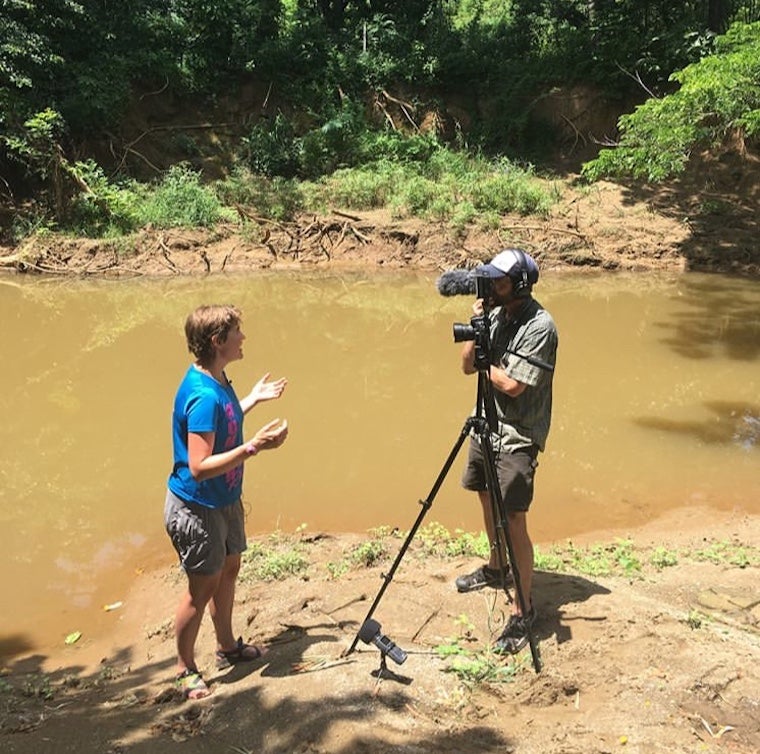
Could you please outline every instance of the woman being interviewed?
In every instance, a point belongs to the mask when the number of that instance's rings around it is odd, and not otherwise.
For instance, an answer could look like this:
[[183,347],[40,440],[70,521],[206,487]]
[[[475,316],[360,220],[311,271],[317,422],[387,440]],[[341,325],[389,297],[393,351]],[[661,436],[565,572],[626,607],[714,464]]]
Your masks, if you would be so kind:
[[263,426],[248,443],[243,441],[242,424],[244,415],[258,403],[280,397],[287,383],[285,378],[271,381],[266,373],[245,397],[238,399],[225,372],[229,363],[243,358],[242,346],[245,336],[241,330],[241,312],[234,306],[200,306],[187,317],[185,331],[189,351],[196,357],[178,388],[173,407],[173,432],[174,466],[169,478],[165,510],[165,525],[188,579],[188,588],[177,609],[175,627],[178,658],[176,684],[187,698],[196,699],[207,696],[210,691],[196,665],[195,646],[205,608],[209,605],[217,642],[216,663],[220,669],[235,663],[258,659],[266,650],[234,638],[232,616],[236,580],[246,542],[241,498],[244,462],[262,451],[279,447],[288,435],[287,421],[276,419]]

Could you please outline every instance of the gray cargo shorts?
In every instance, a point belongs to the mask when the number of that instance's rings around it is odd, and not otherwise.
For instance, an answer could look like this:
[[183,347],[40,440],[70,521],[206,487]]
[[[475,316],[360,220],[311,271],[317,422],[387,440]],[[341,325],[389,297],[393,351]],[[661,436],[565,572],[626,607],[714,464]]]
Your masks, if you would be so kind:
[[[509,452],[502,451],[495,453],[495,465],[503,502],[507,511],[527,512],[533,499],[535,471],[538,465],[537,456],[539,449],[534,445]],[[466,489],[479,492],[486,491],[487,483],[485,468],[485,459],[479,440],[471,438],[467,463],[462,476],[462,486]]]
[[204,575],[212,575],[221,571],[227,556],[241,553],[247,549],[242,503],[240,501],[220,508],[208,508],[195,503],[185,501],[167,490],[164,512],[164,521],[166,530],[178,555],[182,568],[188,573]]

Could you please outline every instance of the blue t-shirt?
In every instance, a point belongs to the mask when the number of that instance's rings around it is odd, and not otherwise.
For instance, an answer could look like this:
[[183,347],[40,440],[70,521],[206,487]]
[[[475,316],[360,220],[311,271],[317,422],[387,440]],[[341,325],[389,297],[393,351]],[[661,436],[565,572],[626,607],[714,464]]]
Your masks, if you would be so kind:
[[213,454],[221,453],[242,444],[242,432],[243,412],[232,386],[225,387],[191,365],[181,383],[176,394],[173,411],[173,432],[174,466],[168,481],[168,488],[179,498],[211,508],[220,508],[238,501],[242,495],[243,463],[223,474],[200,482],[194,480],[188,466],[188,432],[201,433],[215,431]]

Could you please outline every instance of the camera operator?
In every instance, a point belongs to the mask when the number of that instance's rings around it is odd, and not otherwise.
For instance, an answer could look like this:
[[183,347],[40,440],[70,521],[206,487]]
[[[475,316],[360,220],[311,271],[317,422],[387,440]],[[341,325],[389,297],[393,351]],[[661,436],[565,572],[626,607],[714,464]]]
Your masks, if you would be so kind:
[[[531,597],[533,574],[533,547],[527,528],[527,511],[531,505],[538,452],[543,451],[550,426],[552,402],[552,371],[530,363],[523,356],[534,357],[554,367],[558,339],[556,327],[550,314],[532,297],[532,289],[539,276],[538,266],[531,256],[519,249],[507,249],[496,255],[490,262],[476,269],[476,276],[488,279],[490,290],[489,300],[478,299],[473,306],[475,317],[486,316],[490,331],[490,352],[487,365],[476,363],[476,343],[472,340],[465,341],[462,352],[462,368],[465,374],[474,374],[486,369],[491,384],[497,424],[490,429],[496,468],[516,568],[526,609],[524,616],[519,599],[514,601],[512,614],[495,647],[497,651],[516,653],[528,642],[527,633],[536,616]],[[499,563],[508,563],[505,555],[500,559],[496,549],[498,541],[490,495],[487,488],[484,456],[479,437],[472,435],[468,458],[462,478],[463,488],[477,492],[482,508],[486,532],[491,543],[490,560],[473,572],[455,579],[458,592],[468,592],[488,586],[499,588],[503,583]]]

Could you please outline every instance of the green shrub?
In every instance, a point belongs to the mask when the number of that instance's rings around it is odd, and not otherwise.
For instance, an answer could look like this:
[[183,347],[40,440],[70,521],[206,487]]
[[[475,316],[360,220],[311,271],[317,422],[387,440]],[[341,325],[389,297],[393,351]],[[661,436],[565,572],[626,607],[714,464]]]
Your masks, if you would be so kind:
[[511,213],[518,213],[522,215],[537,214],[545,215],[548,211],[551,203],[550,199],[546,191],[536,183],[526,174],[495,173],[473,183],[469,191],[474,207],[483,212],[493,211],[500,214]]
[[289,178],[295,177],[299,172],[301,164],[301,140],[297,139],[294,126],[282,113],[278,113],[273,120],[263,120],[256,123],[247,137],[242,140],[245,164],[255,173],[270,177],[277,176]]
[[384,206],[391,196],[398,181],[401,170],[389,164],[382,163],[358,168],[339,170],[329,177],[319,182],[315,195],[319,196],[323,202],[352,209],[369,209]]
[[339,170],[315,184],[305,193],[323,205],[333,205],[356,209],[367,209],[386,206],[397,216],[419,216],[461,225],[481,215],[492,220],[493,216],[513,212],[524,214],[545,214],[557,197],[555,189],[547,190],[529,169],[521,168],[503,159],[495,163],[476,156],[439,147],[423,162],[383,159],[360,167]]
[[622,137],[616,147],[602,150],[597,158],[583,166],[583,175],[593,181],[603,177],[629,177],[657,182],[682,172],[693,150],[718,145],[731,133],[739,132],[750,138],[760,137],[760,22],[752,24],[734,23],[725,36],[716,38],[716,53],[673,74],[671,80],[681,85],[677,91],[660,99],[654,97],[618,121]]
[[237,167],[230,176],[216,185],[216,194],[221,202],[228,206],[240,205],[249,208],[253,208],[257,214],[263,217],[279,220],[290,220],[304,207],[306,199],[303,188],[297,181],[280,177],[269,178],[255,174],[245,167]]
[[199,173],[192,170],[187,165],[180,164],[171,167],[158,185],[150,190],[144,189],[138,209],[140,224],[150,224],[159,228],[179,227],[183,226],[194,227],[199,226],[210,227],[223,219],[230,219],[234,216],[228,209],[224,208],[214,191],[209,187],[201,184]]
[[89,237],[100,237],[118,235],[133,231],[139,224],[138,205],[138,195],[130,184],[117,185],[109,181],[101,167],[91,159],[85,162],[76,162],[71,172],[88,187],[90,191],[82,191],[73,198],[69,210],[69,223],[72,230],[77,233]]

